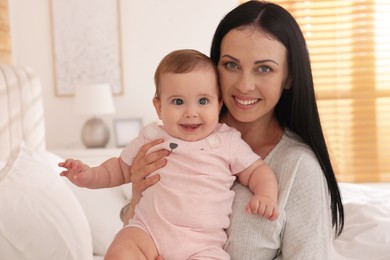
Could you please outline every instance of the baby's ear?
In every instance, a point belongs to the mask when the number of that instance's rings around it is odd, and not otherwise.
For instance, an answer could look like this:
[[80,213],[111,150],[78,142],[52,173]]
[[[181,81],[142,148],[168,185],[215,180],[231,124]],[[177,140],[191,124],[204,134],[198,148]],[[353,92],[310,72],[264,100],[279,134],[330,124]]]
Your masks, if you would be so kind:
[[219,103],[219,110],[220,112],[223,105],[223,101],[222,98],[220,98]]
[[159,98],[154,97],[153,100],[153,104],[154,106],[159,119],[161,120],[161,100],[160,102]]

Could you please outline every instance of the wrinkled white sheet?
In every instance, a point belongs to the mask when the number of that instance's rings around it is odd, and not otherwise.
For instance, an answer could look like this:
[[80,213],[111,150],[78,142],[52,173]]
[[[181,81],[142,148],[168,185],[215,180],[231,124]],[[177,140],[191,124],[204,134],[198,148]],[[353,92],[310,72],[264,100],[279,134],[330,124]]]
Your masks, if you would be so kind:
[[332,259],[337,260],[342,260],[346,259],[351,260],[390,260],[390,183],[384,184],[359,184],[341,183],[340,186],[343,198],[345,214],[345,225],[343,233],[334,241],[333,248],[333,254]]

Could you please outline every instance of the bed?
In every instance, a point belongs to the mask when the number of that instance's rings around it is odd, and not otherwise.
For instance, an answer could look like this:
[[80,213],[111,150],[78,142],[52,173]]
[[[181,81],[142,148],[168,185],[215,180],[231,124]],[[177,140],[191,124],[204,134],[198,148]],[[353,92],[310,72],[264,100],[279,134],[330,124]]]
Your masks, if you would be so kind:
[[73,259],[77,260],[102,259],[110,243],[122,225],[118,214],[131,192],[131,185],[112,189],[90,190],[76,187],[64,178],[59,176],[60,169],[57,165],[62,158],[46,150],[45,139],[45,126],[41,82],[35,73],[28,67],[0,64],[0,259],[38,259],[43,260],[50,259]]
[[[38,259],[79,260],[102,259],[111,241],[121,227],[119,211],[131,194],[131,185],[111,189],[89,190],[76,187],[58,175],[60,171],[57,164],[62,158],[46,150],[45,141],[45,126],[41,82],[32,70],[26,67],[0,64],[0,238],[0,259]],[[345,205],[346,223],[343,234],[335,240],[332,253],[334,259],[363,259],[378,260],[390,259],[390,184],[360,184],[340,183]]]

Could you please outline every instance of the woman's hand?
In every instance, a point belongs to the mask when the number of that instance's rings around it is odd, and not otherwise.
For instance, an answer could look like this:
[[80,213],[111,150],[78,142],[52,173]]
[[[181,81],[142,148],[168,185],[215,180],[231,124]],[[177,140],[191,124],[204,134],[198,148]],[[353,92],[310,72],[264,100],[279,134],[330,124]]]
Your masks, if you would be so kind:
[[146,155],[147,151],[154,146],[164,142],[164,139],[158,139],[146,144],[142,146],[136,157],[134,158],[131,169],[131,178],[133,193],[133,198],[140,199],[142,192],[160,180],[160,176],[157,174],[149,178],[147,178],[151,173],[165,166],[167,162],[165,157],[169,155],[170,152],[167,150],[158,150]]
[[129,219],[133,217],[135,207],[138,203],[142,196],[142,192],[159,181],[161,175],[157,174],[151,177],[148,177],[150,174],[163,167],[166,165],[167,161],[166,157],[171,153],[169,151],[164,149],[152,152],[153,153],[146,154],[149,149],[165,141],[162,139],[158,139],[146,144],[142,146],[136,157],[134,158],[131,169],[132,194],[132,198],[130,204],[126,205],[128,208],[127,212],[123,212],[122,219],[125,225],[127,224]]

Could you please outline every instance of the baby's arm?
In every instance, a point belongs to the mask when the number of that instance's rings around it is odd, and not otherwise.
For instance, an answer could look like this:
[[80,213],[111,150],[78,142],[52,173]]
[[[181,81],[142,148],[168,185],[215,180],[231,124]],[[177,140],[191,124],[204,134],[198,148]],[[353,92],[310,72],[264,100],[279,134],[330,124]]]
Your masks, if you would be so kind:
[[64,162],[60,162],[59,166],[67,169],[59,174],[66,177],[73,183],[78,186],[83,187],[92,188],[90,189],[104,188],[118,186],[122,184],[130,182],[131,178],[131,167],[127,165],[119,158],[114,157],[107,160],[100,165],[95,167],[90,167],[82,162],[78,160],[68,159]]
[[255,162],[249,167],[241,172],[237,175],[241,183],[249,187],[249,188],[254,194],[254,195],[249,202],[246,209],[248,213],[257,214],[261,215],[266,218],[270,220],[275,220],[279,214],[277,206],[278,192],[278,186],[276,177],[271,169],[263,160],[260,159]]

